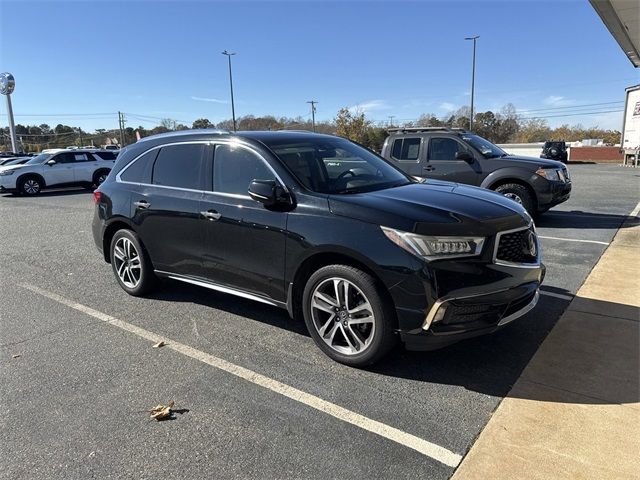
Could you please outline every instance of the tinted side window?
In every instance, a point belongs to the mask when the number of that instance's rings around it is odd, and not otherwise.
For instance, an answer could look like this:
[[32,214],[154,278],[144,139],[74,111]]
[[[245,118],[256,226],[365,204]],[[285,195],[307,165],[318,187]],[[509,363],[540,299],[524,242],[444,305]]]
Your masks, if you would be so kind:
[[429,145],[428,156],[428,160],[454,160],[458,151],[462,151],[463,149],[459,143],[455,140],[450,138],[432,138]]
[[252,152],[244,148],[230,145],[218,145],[215,150],[213,168],[213,191],[216,192],[236,194],[248,196],[248,188],[252,180],[256,179],[265,180],[275,180],[275,176],[262,159]]
[[58,154],[51,158],[57,162],[55,163],[70,163],[74,161],[73,154],[65,152]]
[[414,161],[418,160],[419,157],[421,138],[403,138],[394,140],[392,152],[392,157],[398,160]]
[[181,144],[162,147],[159,152],[153,168],[152,179],[152,184],[167,186],[192,189],[201,189],[201,164],[204,145],[200,144]]
[[102,159],[105,160],[115,160],[116,156],[117,155],[113,152],[106,151],[102,152],[96,152],[95,155],[96,155]]
[[72,153],[73,160],[71,161],[76,162],[80,162],[93,161],[94,159],[92,156],[86,153],[74,153],[73,155]]
[[146,153],[132,163],[120,176],[121,180],[136,183],[144,183],[148,184],[151,183],[151,168],[158,154],[159,149],[155,149]]

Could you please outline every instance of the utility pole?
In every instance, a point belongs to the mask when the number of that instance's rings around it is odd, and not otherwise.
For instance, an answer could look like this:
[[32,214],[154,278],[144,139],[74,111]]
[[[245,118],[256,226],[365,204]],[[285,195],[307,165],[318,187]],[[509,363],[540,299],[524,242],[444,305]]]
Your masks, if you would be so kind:
[[124,139],[125,119],[125,114],[119,111],[118,113],[119,119],[120,140],[120,146],[122,149],[125,145],[124,144]]
[[235,133],[237,129],[235,114],[234,101],[233,86],[232,75],[231,60],[231,56],[236,55],[236,52],[229,52],[226,50],[221,53],[229,58],[228,59],[229,77],[230,81],[231,103],[232,109],[232,113],[233,127]]
[[389,120],[389,126],[392,127],[393,125],[393,120],[395,117],[394,115],[390,115],[388,116]]
[[465,37],[465,40],[473,40],[473,50],[472,71],[471,94],[470,116],[469,125],[469,130],[473,130],[474,106],[474,99],[475,77],[476,50],[476,40],[480,37],[476,35],[472,37]]
[[310,100],[312,101],[308,101],[305,103],[311,104],[312,124],[312,128],[314,133],[316,132],[315,119],[315,115],[316,109],[315,105],[320,102],[318,102],[314,100]]

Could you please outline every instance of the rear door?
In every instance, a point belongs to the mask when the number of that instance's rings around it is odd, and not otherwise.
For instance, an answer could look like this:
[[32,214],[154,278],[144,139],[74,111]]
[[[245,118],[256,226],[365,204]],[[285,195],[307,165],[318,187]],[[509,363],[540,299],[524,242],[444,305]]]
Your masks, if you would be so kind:
[[85,152],[72,152],[73,163],[72,161],[74,176],[74,183],[83,183],[92,182],[92,176],[93,172],[96,168],[97,162],[96,158],[91,153]]
[[[422,176],[436,179],[473,185],[478,185],[481,180],[480,176],[481,172],[480,164],[476,158],[474,152],[460,141],[452,137],[442,136],[434,136],[429,139],[426,155],[426,161],[423,165],[423,172]],[[464,160],[457,160],[456,156],[458,152],[468,152],[474,159],[471,163]]]
[[200,213],[200,204],[203,194],[203,182],[204,155],[208,147],[206,142],[185,142],[165,146],[151,150],[120,174],[121,180],[126,180],[129,168],[140,168],[139,176],[145,178],[146,182],[131,182],[140,185],[131,193],[132,217],[137,226],[137,230],[150,256],[155,269],[165,272],[186,275],[201,275],[202,235],[202,219]]
[[409,175],[417,177],[421,176],[422,171],[421,164],[423,157],[423,142],[421,136],[403,136],[392,139],[389,147],[390,157],[393,162],[402,170]]

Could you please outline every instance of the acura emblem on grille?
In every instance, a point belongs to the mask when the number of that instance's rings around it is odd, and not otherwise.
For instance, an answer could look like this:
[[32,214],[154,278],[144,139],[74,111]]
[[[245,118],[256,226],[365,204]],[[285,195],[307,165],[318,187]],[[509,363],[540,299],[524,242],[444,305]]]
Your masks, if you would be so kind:
[[526,236],[524,236],[523,241],[523,250],[533,257],[537,257],[537,247],[535,235],[532,231],[528,231]]

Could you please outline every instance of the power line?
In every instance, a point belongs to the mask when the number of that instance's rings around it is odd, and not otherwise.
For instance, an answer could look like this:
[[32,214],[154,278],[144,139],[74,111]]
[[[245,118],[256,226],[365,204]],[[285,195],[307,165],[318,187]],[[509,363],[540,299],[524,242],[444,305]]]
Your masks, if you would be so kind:
[[595,115],[607,113],[623,112],[625,109],[618,109],[616,110],[597,111],[591,112],[586,112],[574,113],[554,115],[525,117],[519,117],[523,120],[534,119],[541,119],[550,118],[563,117],[574,116]]
[[521,112],[525,114],[532,112],[544,111],[561,110],[570,110],[582,108],[586,107],[601,106],[605,105],[622,104],[625,102],[623,101],[614,101],[610,102],[606,102],[588,104],[572,105],[565,106],[559,107],[552,107],[537,109],[531,109],[515,110]]

